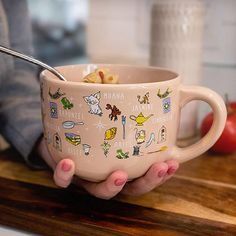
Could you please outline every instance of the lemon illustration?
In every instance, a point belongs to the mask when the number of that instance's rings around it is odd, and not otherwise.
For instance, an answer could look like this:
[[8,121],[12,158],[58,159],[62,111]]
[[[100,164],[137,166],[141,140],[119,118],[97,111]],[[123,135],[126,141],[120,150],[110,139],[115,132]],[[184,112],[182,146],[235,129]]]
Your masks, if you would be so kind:
[[110,140],[114,139],[117,131],[117,128],[115,127],[113,127],[105,131],[105,140]]

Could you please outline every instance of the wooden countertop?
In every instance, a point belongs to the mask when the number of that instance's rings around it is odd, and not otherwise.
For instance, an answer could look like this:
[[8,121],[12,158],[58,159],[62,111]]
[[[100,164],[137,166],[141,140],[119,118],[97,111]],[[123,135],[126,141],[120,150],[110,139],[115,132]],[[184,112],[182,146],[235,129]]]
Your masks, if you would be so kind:
[[57,236],[82,235],[94,236],[99,235],[105,236],[128,235],[149,235],[153,236],[158,235],[176,236],[183,235],[208,235],[236,235],[236,154],[225,156],[215,156],[206,153],[200,157],[182,165],[175,176],[166,183],[153,191],[140,197],[129,197],[120,195],[109,201],[97,199],[72,186],[65,190],[57,188],[53,183],[51,171],[32,171],[21,161],[19,155],[11,149],[7,150],[0,152],[0,224],[43,235]]

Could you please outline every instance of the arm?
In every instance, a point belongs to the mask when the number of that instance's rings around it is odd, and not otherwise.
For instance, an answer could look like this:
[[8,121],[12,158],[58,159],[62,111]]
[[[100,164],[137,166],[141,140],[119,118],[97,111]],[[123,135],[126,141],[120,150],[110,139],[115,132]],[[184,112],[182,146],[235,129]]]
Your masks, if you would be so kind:
[[[29,164],[32,164],[30,158],[30,154],[34,146],[42,134],[42,129],[40,105],[40,93],[39,84],[37,78],[37,68],[34,66],[18,59],[8,57],[7,59],[10,65],[8,70],[1,82],[1,88],[0,99],[1,103],[0,110],[0,130],[2,134],[22,155]],[[5,11],[6,19],[6,27],[8,30],[2,33],[9,34],[5,38],[5,42],[0,42],[17,50],[27,54],[32,55],[32,40],[31,29],[27,7],[27,4],[25,0],[17,1],[19,0],[3,0],[3,7]],[[34,163],[35,168],[37,163]]]

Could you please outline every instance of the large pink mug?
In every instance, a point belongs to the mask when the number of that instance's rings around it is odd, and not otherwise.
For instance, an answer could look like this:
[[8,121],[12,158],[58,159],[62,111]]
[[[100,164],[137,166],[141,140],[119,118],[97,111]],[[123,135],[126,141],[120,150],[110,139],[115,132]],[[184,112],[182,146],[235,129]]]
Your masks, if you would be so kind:
[[[102,181],[112,172],[119,169],[127,172],[129,180],[142,176],[153,163],[174,159],[182,163],[198,156],[210,148],[216,141],[222,133],[226,119],[226,110],[225,105],[221,97],[213,91],[204,87],[181,85],[181,79],[177,73],[162,68],[118,65],[86,65],[80,65],[57,67],[68,81],[61,81],[48,71],[42,71],[41,76],[42,106],[44,133],[48,149],[53,159],[57,162],[64,158],[70,158],[74,161],[76,168],[76,175],[84,179],[92,181]],[[195,144],[182,148],[176,147],[176,140],[180,117],[181,107],[193,100],[201,100],[209,104],[214,113],[214,122],[209,132]],[[104,68],[109,70],[111,74],[118,76],[120,84],[95,84],[82,82],[85,75],[93,72],[94,68]]]

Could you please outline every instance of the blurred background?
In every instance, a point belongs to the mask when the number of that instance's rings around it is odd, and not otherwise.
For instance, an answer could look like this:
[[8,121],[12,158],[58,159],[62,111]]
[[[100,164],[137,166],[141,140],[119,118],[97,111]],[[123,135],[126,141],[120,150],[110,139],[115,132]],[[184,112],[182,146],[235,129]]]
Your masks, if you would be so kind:
[[[235,12],[236,6],[236,0],[130,0],[98,0],[43,0],[28,0],[32,22],[36,57],[51,65],[59,65],[85,63],[114,63],[163,66],[169,67],[183,74],[185,84],[193,84],[206,86],[214,90],[223,96],[227,92],[230,100],[236,100],[236,16]],[[193,135],[193,132],[187,133],[191,125],[196,130],[203,118],[210,109],[206,104],[200,102],[198,108],[191,104],[186,107],[186,113],[181,116],[189,118],[181,122],[181,127],[186,126],[179,138],[183,138]]]

